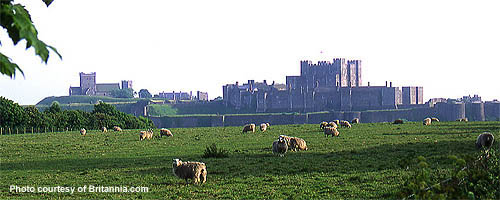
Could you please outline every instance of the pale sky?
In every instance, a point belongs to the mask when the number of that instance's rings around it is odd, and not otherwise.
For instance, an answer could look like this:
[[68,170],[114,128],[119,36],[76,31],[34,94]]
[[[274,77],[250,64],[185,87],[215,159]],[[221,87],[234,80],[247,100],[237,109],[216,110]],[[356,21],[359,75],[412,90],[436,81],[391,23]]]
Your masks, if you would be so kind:
[[18,2],[26,5],[38,30],[40,39],[57,48],[63,57],[62,61],[52,52],[47,65],[41,63],[41,59],[35,56],[33,49],[25,51],[25,41],[14,47],[4,28],[0,30],[1,52],[10,57],[24,70],[24,77],[20,74],[13,80],[5,76],[0,76],[0,94],[23,105],[35,104],[47,96],[66,96],[70,86],[79,86],[79,72],[97,72],[97,83],[116,83],[122,80],[132,80],[135,92],[145,88],[154,94],[164,91],[207,91],[210,99],[222,95],[222,85],[238,82],[243,83],[249,80],[285,83],[285,76],[299,75],[299,60],[331,60],[335,58],[362,59],[362,73],[363,85],[384,85],[386,81],[392,81],[394,86],[424,86],[424,102],[431,98],[457,98],[467,95],[479,94],[485,100],[500,99],[500,14],[498,1],[426,0],[422,1],[386,0],[305,1],[269,0],[238,1],[234,0],[220,1],[194,0],[176,1],[154,0],[131,1],[127,0],[56,0],[47,9],[41,0],[23,0]]

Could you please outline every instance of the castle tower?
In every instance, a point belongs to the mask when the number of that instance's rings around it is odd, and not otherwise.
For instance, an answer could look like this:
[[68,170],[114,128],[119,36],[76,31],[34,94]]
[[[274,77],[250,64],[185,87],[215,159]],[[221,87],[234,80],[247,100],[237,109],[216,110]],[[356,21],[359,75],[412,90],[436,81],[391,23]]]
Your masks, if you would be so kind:
[[132,89],[132,80],[123,80],[121,81],[122,89],[126,89],[128,88]]
[[80,87],[82,91],[81,94],[84,95],[88,95],[93,96],[91,95],[96,95],[96,72],[94,72],[87,74],[81,72],[79,73],[80,79]]

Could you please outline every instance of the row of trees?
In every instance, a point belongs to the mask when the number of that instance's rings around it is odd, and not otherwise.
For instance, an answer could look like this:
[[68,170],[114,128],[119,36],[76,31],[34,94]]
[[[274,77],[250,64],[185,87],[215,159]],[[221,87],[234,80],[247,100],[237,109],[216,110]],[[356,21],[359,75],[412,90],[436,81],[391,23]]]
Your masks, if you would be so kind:
[[93,112],[88,112],[77,110],[61,110],[59,103],[53,102],[49,108],[42,112],[41,112],[34,106],[23,107],[12,101],[3,97],[0,97],[0,127],[21,128],[44,128],[71,129],[73,130],[82,128],[91,129],[99,129],[102,127],[108,127],[119,126],[126,129],[154,128],[153,122],[149,119],[144,117],[138,117],[118,111],[114,106],[101,102],[95,105]]

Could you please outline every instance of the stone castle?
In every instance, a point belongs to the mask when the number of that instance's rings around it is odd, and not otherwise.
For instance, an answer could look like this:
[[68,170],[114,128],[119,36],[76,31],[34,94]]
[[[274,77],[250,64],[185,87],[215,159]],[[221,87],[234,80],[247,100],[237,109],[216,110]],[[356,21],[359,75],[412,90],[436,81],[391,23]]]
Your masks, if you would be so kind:
[[111,96],[112,91],[115,90],[121,89],[132,88],[132,80],[125,80],[121,81],[121,88],[119,83],[96,83],[96,71],[88,74],[81,72],[79,73],[80,79],[80,87],[69,87],[69,96],[76,95],[99,96]]
[[328,61],[319,61],[316,65],[309,61],[300,61],[300,76],[286,76],[286,84],[269,84],[265,81],[260,83],[253,80],[248,80],[248,83],[240,85],[238,82],[223,86],[223,100],[225,105],[229,107],[233,107],[237,109],[250,110],[257,112],[305,112],[324,111],[328,110],[333,111],[353,111],[380,110],[404,108],[418,107],[423,105],[423,87],[413,86],[399,88],[394,86],[386,81],[385,86],[370,86],[369,81],[367,86],[362,86],[362,70],[361,60],[347,60],[343,58],[335,58],[332,62]]

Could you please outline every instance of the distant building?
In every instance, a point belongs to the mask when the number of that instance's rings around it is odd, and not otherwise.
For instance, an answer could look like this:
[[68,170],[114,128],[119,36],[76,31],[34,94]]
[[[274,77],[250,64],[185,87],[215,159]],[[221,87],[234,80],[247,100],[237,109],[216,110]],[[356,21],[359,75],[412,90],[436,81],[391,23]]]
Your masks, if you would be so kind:
[[198,101],[207,101],[209,100],[208,95],[208,93],[207,92],[203,92],[197,91],[197,97],[196,97]]
[[343,58],[334,58],[333,62],[327,61],[321,61],[314,65],[311,61],[300,61],[300,76],[286,76],[286,85],[273,83],[269,85],[266,81],[260,83],[253,80],[248,80],[248,83],[241,85],[237,82],[223,86],[223,101],[226,106],[238,109],[255,109],[256,112],[305,112],[331,110],[340,111],[357,111],[370,110],[397,109],[399,105],[403,104],[403,98],[407,104],[423,105],[423,87],[408,87],[402,92],[400,88],[392,86],[392,81],[388,86],[388,82],[383,86],[362,86],[361,60],[347,60]]
[[158,97],[160,98],[164,98],[168,100],[175,100],[173,101],[182,100],[192,100],[192,92],[188,93],[184,92],[181,92],[181,91],[177,93],[174,91],[172,93],[164,92],[159,93]]
[[[116,90],[120,89],[120,84],[118,83],[105,83],[97,84],[96,81],[96,72],[93,72],[88,74],[81,72],[79,73],[80,79],[80,87],[70,87],[69,90],[69,96],[76,95],[99,96],[111,96],[111,91]],[[131,88],[133,82],[128,80],[126,84],[128,88]],[[123,86],[123,82],[122,80],[122,84]]]
[[126,89],[128,88],[132,89],[132,81],[130,80],[123,80],[121,81],[122,87],[122,89]]

